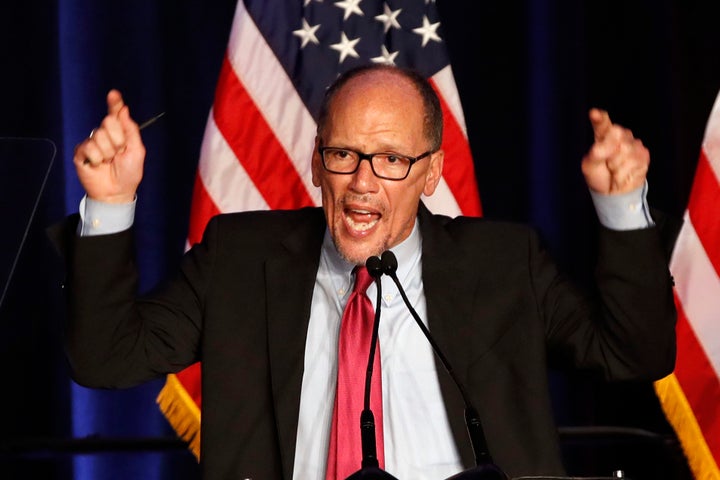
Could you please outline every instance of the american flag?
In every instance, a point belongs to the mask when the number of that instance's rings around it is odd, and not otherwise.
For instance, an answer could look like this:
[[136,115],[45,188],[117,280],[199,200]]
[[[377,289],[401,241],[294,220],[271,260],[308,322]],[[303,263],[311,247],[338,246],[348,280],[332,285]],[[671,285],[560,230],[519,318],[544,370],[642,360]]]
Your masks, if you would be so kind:
[[[481,208],[461,105],[444,43],[441,24],[434,0],[246,0],[238,2],[225,58],[222,65],[212,109],[206,126],[194,188],[188,239],[189,246],[198,242],[208,221],[213,215],[224,212],[270,209],[292,209],[321,203],[320,193],[311,183],[311,159],[316,129],[316,118],[325,90],[339,74],[353,67],[374,62],[413,68],[428,78],[440,96],[445,124],[443,143],[445,162],[443,178],[434,195],[423,200],[432,211],[449,215],[481,215]],[[197,365],[170,377],[158,399],[161,408],[180,435],[191,443],[192,451],[199,454],[200,390],[200,369]]]
[[720,479],[720,365],[720,96],[718,96],[708,121],[693,185],[683,224],[673,252],[670,269],[676,281],[675,298],[678,310],[676,367],[672,375],[656,383],[656,389],[666,414],[680,440],[696,479]]

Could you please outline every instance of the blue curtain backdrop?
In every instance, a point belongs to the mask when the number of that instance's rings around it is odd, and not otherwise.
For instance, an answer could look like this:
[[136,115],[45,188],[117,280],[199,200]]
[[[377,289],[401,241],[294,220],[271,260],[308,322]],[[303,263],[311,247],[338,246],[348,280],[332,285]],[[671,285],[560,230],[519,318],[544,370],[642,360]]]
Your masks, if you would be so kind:
[[[177,266],[185,241],[192,187],[199,149],[236,1],[97,2],[88,0],[29,0],[0,6],[0,136],[45,137],[57,143],[58,154],[5,302],[0,309],[0,357],[4,373],[0,381],[0,478],[95,479],[199,479],[199,469],[191,455],[171,442],[172,434],[153,402],[162,380],[124,391],[90,391],[71,382],[62,350],[61,264],[44,236],[44,228],[76,210],[82,194],[71,163],[73,147],[93,129],[105,113],[105,93],[111,88],[121,89],[135,119],[142,120],[165,110],[167,116],[143,133],[148,152],[136,221],[143,289],[149,288]],[[629,127],[652,151],[649,198],[653,206],[680,216],[687,200],[707,116],[720,86],[720,40],[717,35],[718,7],[668,0],[562,2],[558,0],[492,2],[437,0],[465,113],[485,216],[531,223],[539,229],[561,265],[584,282],[591,267],[595,221],[578,163],[593,139],[586,112],[592,105],[608,109],[613,119]],[[605,385],[581,375],[553,371],[552,380],[557,419],[560,425],[621,425],[670,434],[649,384]],[[582,475],[605,473],[619,462],[639,467],[632,478],[687,478],[681,461],[660,458],[656,450],[595,443],[588,449],[567,441],[563,444],[570,472]],[[28,187],[12,178],[1,178],[0,205],[3,216],[14,210]],[[136,452],[137,440],[159,439],[148,452]],[[31,169],[43,169],[27,158],[17,158]]]

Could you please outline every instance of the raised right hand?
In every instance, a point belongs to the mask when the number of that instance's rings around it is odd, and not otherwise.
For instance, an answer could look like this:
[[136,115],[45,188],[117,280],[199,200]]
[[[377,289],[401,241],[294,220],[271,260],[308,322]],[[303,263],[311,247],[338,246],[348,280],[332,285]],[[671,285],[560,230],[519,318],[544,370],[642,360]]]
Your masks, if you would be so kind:
[[111,90],[107,96],[108,113],[98,128],[94,129],[89,137],[76,146],[73,160],[79,179],[90,199],[109,203],[127,203],[133,201],[138,186],[142,178],[145,150],[137,123],[133,121],[119,91]]

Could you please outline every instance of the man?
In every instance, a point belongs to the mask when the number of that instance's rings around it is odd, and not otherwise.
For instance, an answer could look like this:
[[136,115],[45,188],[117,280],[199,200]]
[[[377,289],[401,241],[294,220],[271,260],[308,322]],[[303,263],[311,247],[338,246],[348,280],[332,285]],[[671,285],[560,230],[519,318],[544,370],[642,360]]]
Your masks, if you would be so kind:
[[[675,315],[663,244],[644,203],[644,184],[650,156],[640,141],[598,109],[590,112],[596,141],[581,164],[603,223],[599,239],[598,298],[584,297],[558,272],[532,232],[521,226],[431,215],[420,202],[420,194],[433,195],[443,169],[442,118],[437,98],[422,77],[393,67],[373,66],[346,73],[329,89],[321,112],[312,163],[313,183],[322,190],[323,209],[221,215],[209,223],[203,241],[185,256],[180,273],[146,298],[135,300],[136,275],[132,254],[132,214],[145,152],[137,126],[116,90],[108,94],[108,114],[98,129],[77,147],[74,162],[88,197],[81,203],[82,223],[70,223],[68,352],[77,382],[92,387],[124,387],[179,370],[201,359],[203,363],[202,464],[206,479],[251,478],[323,479],[330,439],[340,321],[353,281],[353,267],[390,248],[399,258],[398,276],[478,408],[493,458],[509,475],[563,474],[546,377],[546,356],[560,354],[572,366],[599,370],[609,379],[646,379],[662,377],[673,368]],[[383,315],[379,335],[381,349],[385,469],[400,479],[442,479],[471,465],[473,460],[462,417],[462,401],[446,373],[437,369],[431,351],[390,282],[383,281]]]

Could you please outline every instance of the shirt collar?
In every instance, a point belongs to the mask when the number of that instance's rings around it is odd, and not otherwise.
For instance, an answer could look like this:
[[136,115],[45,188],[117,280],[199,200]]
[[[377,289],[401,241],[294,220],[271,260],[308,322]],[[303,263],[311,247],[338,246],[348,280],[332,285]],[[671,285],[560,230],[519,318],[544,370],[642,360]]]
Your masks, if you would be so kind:
[[[321,257],[327,265],[333,283],[333,287],[336,292],[344,292],[340,295],[345,299],[352,289],[354,280],[352,271],[355,266],[341,257],[335,246],[328,228],[326,230],[322,246]],[[419,223],[417,219],[409,236],[401,243],[390,249],[395,255],[398,262],[397,277],[402,285],[406,285],[407,280],[412,276],[415,271],[420,275],[420,261],[422,245],[421,235],[419,229]],[[389,305],[399,293],[397,287],[390,277],[384,275],[382,279],[383,297],[383,303]],[[368,294],[374,305],[376,298],[376,287],[373,283],[368,289]]]

